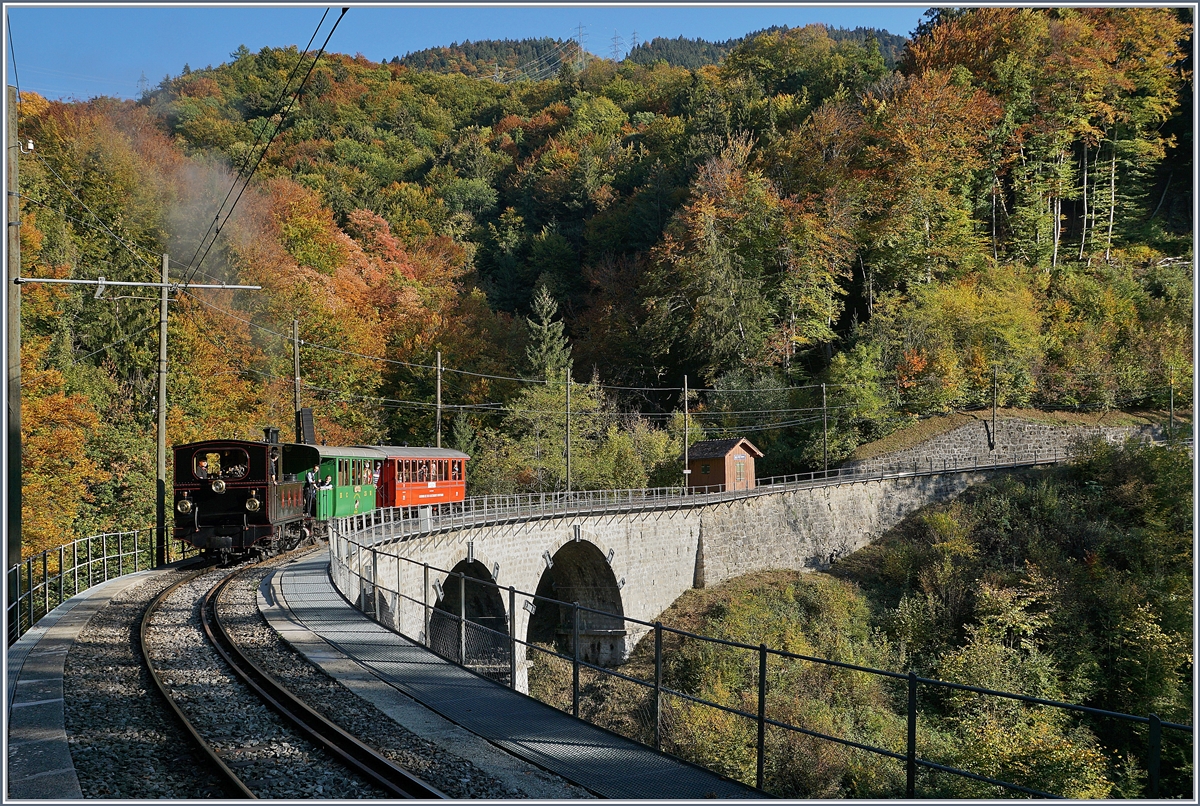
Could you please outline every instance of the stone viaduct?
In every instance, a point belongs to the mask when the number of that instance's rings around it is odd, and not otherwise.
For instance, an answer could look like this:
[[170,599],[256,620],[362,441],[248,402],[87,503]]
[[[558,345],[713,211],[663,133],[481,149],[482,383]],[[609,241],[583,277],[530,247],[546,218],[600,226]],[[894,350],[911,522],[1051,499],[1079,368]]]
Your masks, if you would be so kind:
[[[677,497],[641,507],[613,503],[557,512],[530,511],[527,516],[483,519],[474,523],[395,528],[386,524],[331,542],[335,582],[346,596],[408,636],[453,655],[458,640],[457,615],[465,607],[468,620],[524,641],[562,644],[578,630],[582,658],[602,665],[622,662],[658,615],[688,589],[714,585],[737,576],[771,569],[825,569],[834,560],[864,546],[919,508],[956,497],[970,486],[1019,466],[1052,463],[1067,457],[1070,428],[1036,427],[1022,431],[1033,450],[1024,454],[1009,442],[1003,460],[984,451],[965,458],[980,436],[961,432],[981,429],[978,422],[949,433],[925,451],[938,459],[875,464],[840,478],[779,484],[723,497]],[[578,602],[584,609],[577,627],[572,622],[574,608],[556,604]],[[1128,429],[1108,429],[1101,435],[1116,440],[1129,435]]]

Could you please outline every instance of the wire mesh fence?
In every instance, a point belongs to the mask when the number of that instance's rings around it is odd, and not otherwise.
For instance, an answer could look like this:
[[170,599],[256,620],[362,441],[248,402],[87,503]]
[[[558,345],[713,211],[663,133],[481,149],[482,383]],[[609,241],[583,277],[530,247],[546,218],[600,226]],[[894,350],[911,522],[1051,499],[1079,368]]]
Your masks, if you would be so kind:
[[[156,549],[155,528],[90,535],[28,558],[7,571],[8,598],[6,616],[8,645],[12,644],[55,608],[73,596],[110,579],[156,567]],[[197,550],[189,546],[172,546],[172,541],[167,541],[167,563],[196,554]]]
[[335,522],[330,545],[332,577],[345,596],[381,623],[474,672],[619,735],[672,754],[776,796],[808,798],[844,794],[849,779],[860,797],[1061,797],[1079,792],[1070,763],[1031,770],[1030,757],[964,753],[937,719],[948,697],[982,701],[984,709],[1010,708],[1013,724],[1054,724],[1081,735],[1101,720],[1124,722],[1145,733],[1136,745],[1149,796],[1189,794],[1161,790],[1164,753],[1190,758],[1193,729],[1189,725],[997,691],[696,634],[496,583],[478,563],[468,562],[451,571],[399,555],[398,542],[377,528],[389,517],[378,513]]

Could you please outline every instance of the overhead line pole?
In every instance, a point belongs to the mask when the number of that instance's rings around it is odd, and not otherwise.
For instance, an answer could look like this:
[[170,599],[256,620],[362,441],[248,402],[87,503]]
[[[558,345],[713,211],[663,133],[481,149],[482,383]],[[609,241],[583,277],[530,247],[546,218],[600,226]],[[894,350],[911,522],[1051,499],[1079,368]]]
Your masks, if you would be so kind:
[[439,350],[436,355],[436,447],[441,449],[442,425],[442,405],[441,392],[442,370],[441,351]]
[[294,392],[294,405],[296,432],[296,443],[305,443],[301,413],[300,359],[298,321],[294,319],[292,325],[293,356],[294,362],[294,376],[293,380]]
[[823,460],[824,474],[827,478],[828,472],[828,451],[827,428],[827,406],[826,383],[821,383],[822,393],[823,432]]
[[570,414],[571,410],[571,382],[570,371],[568,367],[566,374],[566,490],[569,495],[571,491],[571,418]]
[[20,274],[20,220],[18,173],[19,143],[17,139],[17,95],[15,87],[8,87],[8,123],[6,137],[8,203],[7,208],[7,275],[8,279],[6,332],[7,340],[7,432],[6,456],[7,486],[6,492],[7,568],[21,563],[22,543],[22,467],[20,350],[21,342],[21,291],[16,281]]
[[169,289],[169,259],[167,253],[161,256],[162,283],[160,301],[158,367],[157,432],[156,517],[156,565],[161,567],[167,563],[166,516],[166,428],[167,406],[167,337]]
[[688,378],[685,373],[683,382],[684,422],[684,438],[683,455],[684,459],[683,478],[684,493],[686,493],[689,486],[689,476],[691,472],[688,459],[689,437],[689,423]]

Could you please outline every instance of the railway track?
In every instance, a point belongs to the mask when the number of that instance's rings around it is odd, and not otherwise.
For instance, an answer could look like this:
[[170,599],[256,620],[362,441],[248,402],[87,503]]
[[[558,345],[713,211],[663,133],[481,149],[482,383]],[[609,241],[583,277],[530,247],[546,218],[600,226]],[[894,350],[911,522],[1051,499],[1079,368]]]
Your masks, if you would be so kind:
[[[221,618],[222,594],[246,568],[231,572],[208,568],[188,575],[159,595],[146,611],[140,630],[143,655],[154,681],[187,731],[218,772],[230,797],[241,798],[314,796],[442,799],[448,796],[377,752],[309,706],[239,649]],[[177,627],[186,609],[189,633],[172,638],[168,631]]]

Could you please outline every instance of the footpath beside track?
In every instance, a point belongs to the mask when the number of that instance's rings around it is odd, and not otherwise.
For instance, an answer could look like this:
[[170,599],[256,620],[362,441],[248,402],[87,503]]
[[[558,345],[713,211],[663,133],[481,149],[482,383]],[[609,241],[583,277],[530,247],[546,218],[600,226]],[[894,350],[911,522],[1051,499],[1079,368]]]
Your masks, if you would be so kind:
[[306,558],[277,571],[260,593],[264,613],[272,625],[292,646],[322,668],[349,660],[359,669],[348,674],[374,678],[378,686],[401,692],[506,751],[576,783],[600,797],[628,799],[682,798],[687,799],[718,798],[757,799],[765,795],[740,783],[589,724],[535,700],[512,691],[449,662],[434,653],[371,621],[337,594],[328,575],[328,558]]

